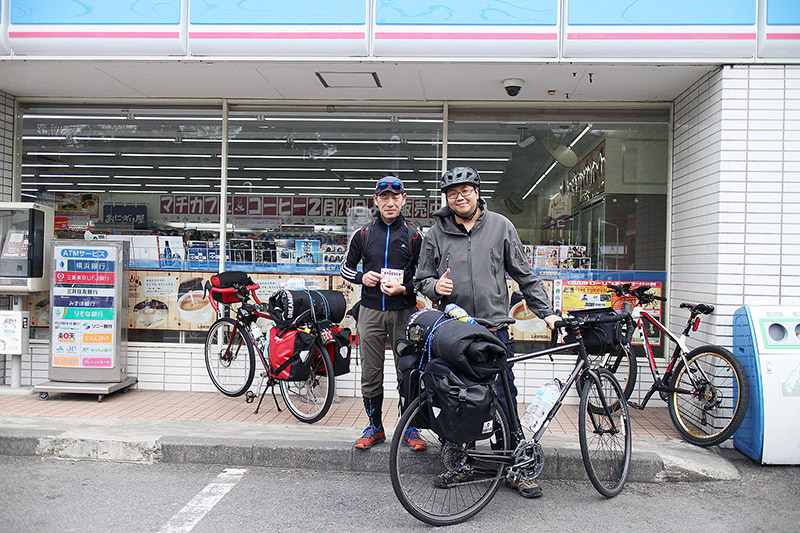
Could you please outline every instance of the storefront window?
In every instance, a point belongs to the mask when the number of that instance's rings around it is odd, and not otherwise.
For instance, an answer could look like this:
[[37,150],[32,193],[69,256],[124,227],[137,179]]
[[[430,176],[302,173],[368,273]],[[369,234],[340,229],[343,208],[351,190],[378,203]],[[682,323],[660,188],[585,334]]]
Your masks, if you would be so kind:
[[[51,106],[23,105],[21,199],[55,207],[57,238],[126,240],[131,243],[130,340],[153,342],[200,342],[213,319],[211,310],[186,312],[179,303],[185,295],[201,292],[204,281],[219,269],[221,212],[226,208],[225,255],[226,268],[248,271],[262,287],[261,297],[288,283],[305,283],[313,289],[335,286],[356,299],[358,295],[337,276],[349,231],[373,217],[371,194],[377,177],[397,175],[406,183],[409,198],[405,214],[422,226],[429,225],[431,212],[439,205],[438,178],[442,171],[442,108],[329,106],[317,107],[232,106],[229,115],[226,202],[219,201],[222,183],[222,107]],[[47,338],[49,295],[45,292],[28,298],[37,337]]]
[[[478,169],[485,185],[480,192],[490,209],[502,213],[515,223],[532,266],[547,283],[556,307],[566,310],[606,306],[611,303],[605,284],[627,282],[651,285],[661,295],[665,289],[669,119],[667,109],[639,110],[546,109],[513,111],[450,107],[448,139],[448,166],[469,165]],[[524,322],[518,322],[517,340],[544,340],[548,333],[525,331]]]

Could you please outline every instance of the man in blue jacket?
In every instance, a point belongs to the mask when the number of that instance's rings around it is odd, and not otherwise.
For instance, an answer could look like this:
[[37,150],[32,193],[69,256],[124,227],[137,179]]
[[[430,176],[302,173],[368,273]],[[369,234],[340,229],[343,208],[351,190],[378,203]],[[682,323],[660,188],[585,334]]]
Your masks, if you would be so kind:
[[[485,202],[480,196],[480,175],[472,167],[455,167],[444,173],[439,185],[448,203],[434,214],[436,223],[426,234],[416,278],[417,290],[434,301],[439,301],[441,307],[454,302],[472,316],[497,323],[509,317],[509,296],[506,281],[506,273],[518,283],[530,310],[545,321],[550,330],[560,318],[554,312],[542,280],[534,274],[524,254],[516,228],[506,217],[488,210]],[[507,371],[512,398],[505,398],[503,388],[498,386],[499,400],[512,424],[517,420],[517,390],[510,365]],[[530,498],[541,496],[542,490],[533,479],[514,486],[522,496]],[[509,358],[514,355],[513,342],[506,327],[500,327],[494,333],[505,345]],[[447,486],[449,481],[445,472],[437,482],[437,486]]]
[[[352,283],[362,285],[358,322],[358,334],[362,357],[362,396],[369,423],[362,436],[355,443],[355,448],[366,449],[386,440],[382,416],[385,349],[388,340],[392,346],[396,369],[400,357],[394,350],[396,341],[404,336],[405,327],[412,312],[417,310],[413,279],[423,238],[415,226],[406,222],[401,212],[407,198],[402,181],[392,176],[385,176],[376,183],[374,201],[380,215],[375,220],[353,232],[349,237],[347,253],[340,269],[341,276]],[[410,428],[403,437],[403,442],[413,450],[420,451],[427,447],[416,429]],[[358,262],[362,262],[362,271],[357,271]]]

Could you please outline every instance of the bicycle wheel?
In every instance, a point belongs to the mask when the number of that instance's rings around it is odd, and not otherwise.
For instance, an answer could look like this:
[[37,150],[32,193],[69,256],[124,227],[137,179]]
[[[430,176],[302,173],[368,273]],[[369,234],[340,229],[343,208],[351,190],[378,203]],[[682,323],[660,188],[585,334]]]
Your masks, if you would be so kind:
[[680,359],[676,366],[673,379],[669,386],[685,392],[670,392],[668,400],[669,412],[674,425],[683,438],[693,444],[705,447],[719,444],[729,438],[738,428],[744,417],[749,398],[749,385],[743,366],[733,354],[722,347],[709,345],[695,349],[687,355],[688,367]]
[[[417,414],[427,421],[428,406],[423,396],[415,399],[406,410],[395,428],[390,451],[390,475],[394,492],[405,509],[417,519],[435,526],[450,525],[465,521],[476,514],[488,504],[498,489],[504,470],[504,462],[487,459],[478,460],[470,454],[475,452],[484,453],[505,449],[505,443],[511,443],[509,426],[504,411],[495,401],[495,431],[491,438],[467,444],[459,444],[444,441],[430,429],[418,428],[427,448],[423,451],[414,451],[402,443],[402,435],[417,422]],[[434,486],[434,479],[446,472],[458,472],[458,477],[449,481],[447,489]]]
[[[623,392],[618,382],[612,373],[605,368],[597,369],[597,381],[590,376],[586,377],[580,399],[579,416],[579,439],[582,457],[587,474],[591,482],[598,492],[607,497],[614,497],[622,490],[627,479],[631,456],[631,425],[627,405],[623,398]],[[591,405],[603,406],[602,413],[595,412]]]
[[212,382],[219,391],[228,396],[236,397],[248,390],[253,381],[255,369],[255,354],[251,339],[244,331],[241,326],[237,327],[236,321],[230,318],[221,318],[212,325],[208,332],[205,344],[205,360],[207,369]]
[[308,378],[302,381],[295,381],[279,380],[279,386],[281,395],[288,409],[298,420],[308,423],[313,423],[324,417],[332,404],[335,386],[335,381],[332,362],[326,347],[317,339],[314,346],[314,353]]
[[[631,346],[621,345],[614,351],[610,354],[599,356],[589,354],[589,359],[592,367],[598,368],[602,366],[615,375],[622,389],[624,397],[626,401],[630,398],[634,390],[638,374],[637,361],[635,353]],[[579,395],[582,393],[584,379],[579,379],[576,383],[577,391]],[[602,413],[602,406],[596,405],[590,400],[590,407],[597,413]]]

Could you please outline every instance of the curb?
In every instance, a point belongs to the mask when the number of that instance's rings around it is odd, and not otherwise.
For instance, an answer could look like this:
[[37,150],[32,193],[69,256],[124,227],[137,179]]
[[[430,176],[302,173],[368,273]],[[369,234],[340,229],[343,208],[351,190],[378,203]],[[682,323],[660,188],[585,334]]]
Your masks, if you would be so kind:
[[[218,464],[230,466],[249,466],[302,469],[330,471],[388,473],[389,446],[379,446],[366,452],[353,448],[349,442],[316,443],[310,446],[307,441],[285,440],[230,439],[166,436],[154,441],[122,441],[89,439],[58,436],[46,431],[34,430],[10,431],[2,427],[0,431],[0,455],[56,458],[60,459],[147,463],[184,464]],[[545,465],[539,478],[550,480],[587,480],[580,451],[576,449],[544,447]],[[629,482],[658,482],[670,479],[664,473],[664,463],[657,453],[637,452],[632,455]]]
[[[216,423],[14,417],[0,417],[0,455],[120,462],[180,464],[216,464],[230,466],[254,466],[284,469],[307,469],[330,471],[388,473],[389,444],[379,445],[367,451],[355,449],[352,444],[360,433],[358,429],[330,426],[272,425],[266,438],[263,425],[243,423]],[[633,451],[628,480],[632,482],[714,481],[739,479],[739,471],[718,449],[702,449],[676,439],[637,438],[633,442]],[[548,480],[587,480],[577,436],[548,435],[542,440],[545,462],[540,478]],[[387,443],[391,441],[391,434],[387,431]]]

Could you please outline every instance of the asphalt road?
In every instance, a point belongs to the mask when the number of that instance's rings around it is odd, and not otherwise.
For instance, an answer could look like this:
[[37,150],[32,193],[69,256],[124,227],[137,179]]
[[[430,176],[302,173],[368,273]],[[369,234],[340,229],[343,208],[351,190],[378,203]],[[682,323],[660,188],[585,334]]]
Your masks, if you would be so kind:
[[[366,474],[301,470],[296,471],[253,467],[241,469],[218,466],[112,463],[7,456],[0,459],[0,530],[7,532],[53,531],[107,532],[111,531],[162,532],[327,531],[427,531],[431,528],[407,514],[395,497],[387,474]],[[741,481],[678,483],[629,483],[619,496],[608,501],[597,494],[588,482],[543,481],[544,498],[529,501],[502,487],[493,501],[475,518],[446,531],[590,531],[650,532],[716,530],[729,532],[778,531],[795,532],[800,530],[800,467],[763,467],[746,460],[734,461],[742,473]]]

